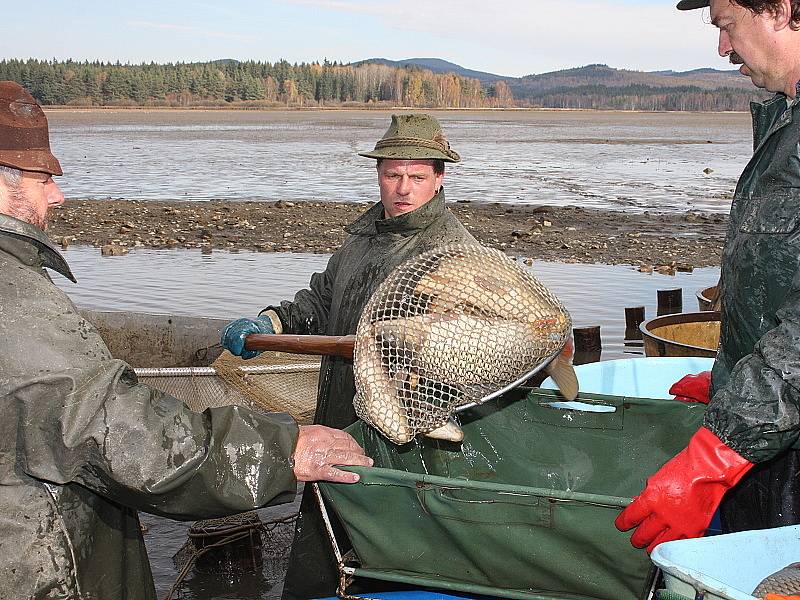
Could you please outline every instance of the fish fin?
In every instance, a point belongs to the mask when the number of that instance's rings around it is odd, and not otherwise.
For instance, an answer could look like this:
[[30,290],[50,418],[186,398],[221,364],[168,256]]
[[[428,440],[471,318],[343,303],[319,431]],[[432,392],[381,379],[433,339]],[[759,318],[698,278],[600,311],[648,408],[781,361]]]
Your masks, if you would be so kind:
[[454,421],[448,421],[446,424],[432,431],[424,433],[425,437],[455,442],[461,442],[464,437],[463,431],[461,429]]
[[577,397],[579,389],[578,379],[572,364],[557,357],[547,365],[546,370],[555,383],[566,400],[571,401]]

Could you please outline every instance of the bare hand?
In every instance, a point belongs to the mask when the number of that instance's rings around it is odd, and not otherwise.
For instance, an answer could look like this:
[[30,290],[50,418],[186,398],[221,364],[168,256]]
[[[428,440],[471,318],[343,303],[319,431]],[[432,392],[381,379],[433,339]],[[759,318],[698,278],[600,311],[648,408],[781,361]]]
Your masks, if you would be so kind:
[[337,469],[334,465],[373,466],[373,460],[365,455],[362,447],[346,432],[318,425],[300,426],[298,440],[293,457],[294,461],[294,474],[298,481],[328,481],[342,483],[356,483],[359,479],[359,475]]

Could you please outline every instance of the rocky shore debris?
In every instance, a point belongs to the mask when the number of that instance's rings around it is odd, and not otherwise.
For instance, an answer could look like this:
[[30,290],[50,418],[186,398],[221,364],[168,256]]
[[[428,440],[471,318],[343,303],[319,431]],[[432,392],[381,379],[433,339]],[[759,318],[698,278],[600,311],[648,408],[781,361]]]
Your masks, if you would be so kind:
[[[51,238],[63,248],[76,244],[98,246],[104,255],[118,256],[133,248],[221,250],[272,252],[332,253],[347,236],[343,229],[370,206],[364,203],[302,202],[168,201],[112,200],[70,200],[54,211],[50,232]],[[684,213],[667,213],[602,210],[576,207],[468,202],[450,204],[451,209],[471,233],[482,243],[514,255],[549,261],[637,265],[641,271],[671,274],[697,267],[718,266],[726,229],[727,215],[692,211]]]

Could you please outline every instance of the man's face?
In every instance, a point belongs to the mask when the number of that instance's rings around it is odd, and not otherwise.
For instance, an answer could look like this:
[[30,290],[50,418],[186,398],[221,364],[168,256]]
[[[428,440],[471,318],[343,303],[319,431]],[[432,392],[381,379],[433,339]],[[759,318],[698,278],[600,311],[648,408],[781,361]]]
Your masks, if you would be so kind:
[[711,0],[710,9],[712,23],[719,29],[719,42],[718,51],[721,56],[730,56],[732,64],[741,64],[740,72],[749,77],[756,86],[774,92],[783,91],[794,87],[795,82],[786,82],[787,74],[786,61],[781,61],[781,43],[782,33],[781,19],[768,12],[756,14],[729,0]]
[[40,228],[46,231],[48,214],[51,207],[58,206],[64,202],[64,196],[60,189],[49,174],[29,171],[23,171],[19,186],[15,188],[9,187],[1,177],[0,180],[0,212],[22,220]]
[[383,159],[378,166],[378,178],[381,198],[386,218],[392,218],[410,212],[424,205],[434,197],[443,183],[444,174],[435,174],[432,160],[395,160]]

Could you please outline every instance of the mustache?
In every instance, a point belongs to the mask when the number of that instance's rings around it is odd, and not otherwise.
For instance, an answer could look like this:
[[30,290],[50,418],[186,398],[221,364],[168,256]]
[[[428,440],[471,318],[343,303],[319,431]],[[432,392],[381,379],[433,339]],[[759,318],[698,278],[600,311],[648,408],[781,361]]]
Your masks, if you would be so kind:
[[744,64],[744,61],[740,55],[734,51],[730,51],[732,52],[728,55],[730,63],[734,65],[740,65]]

